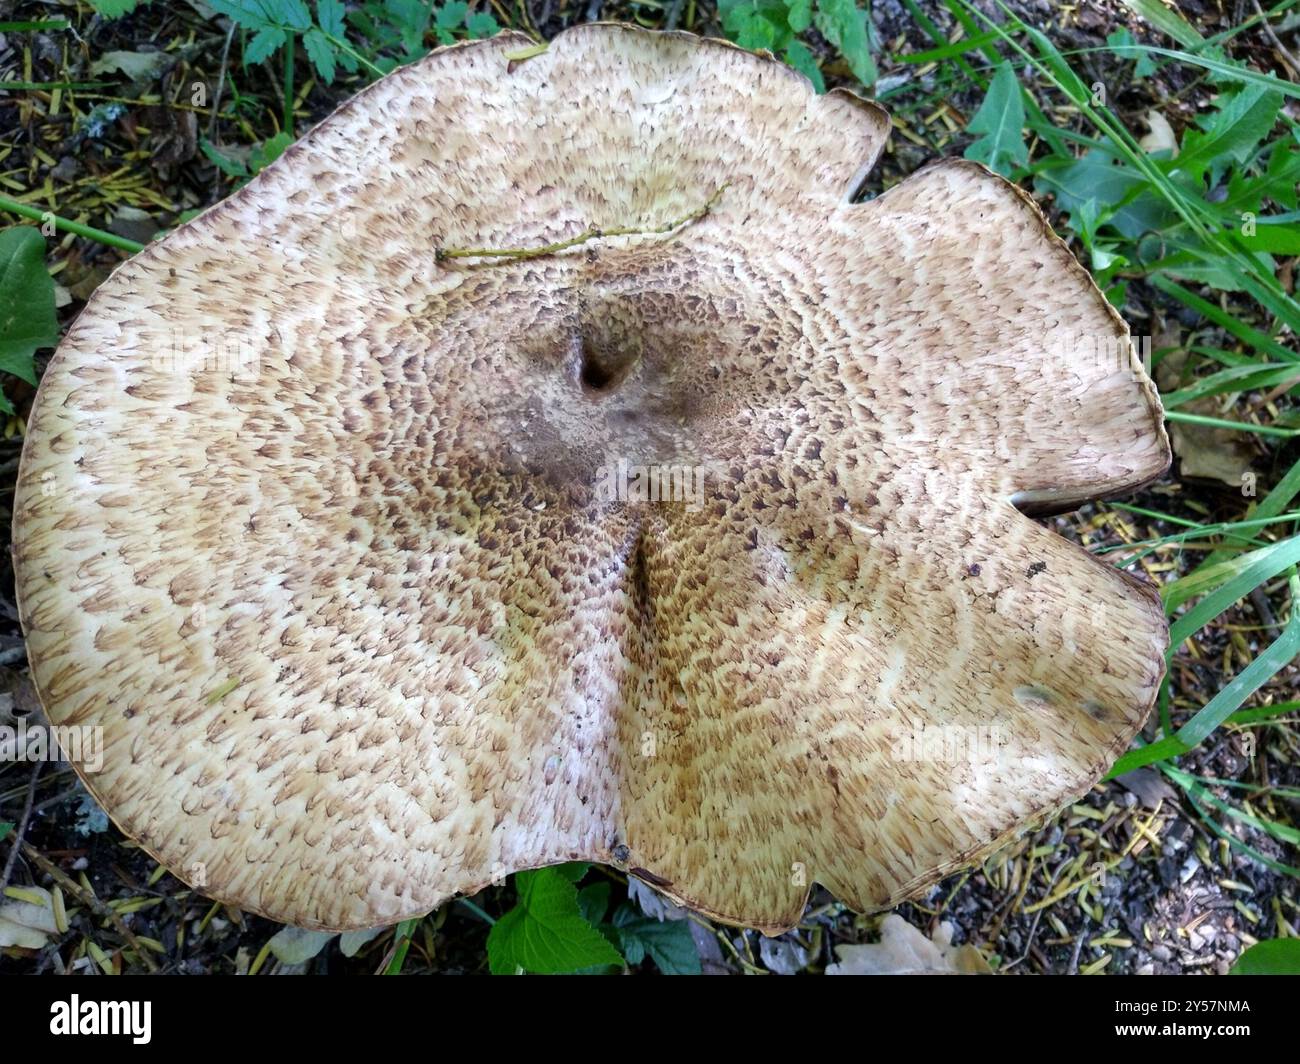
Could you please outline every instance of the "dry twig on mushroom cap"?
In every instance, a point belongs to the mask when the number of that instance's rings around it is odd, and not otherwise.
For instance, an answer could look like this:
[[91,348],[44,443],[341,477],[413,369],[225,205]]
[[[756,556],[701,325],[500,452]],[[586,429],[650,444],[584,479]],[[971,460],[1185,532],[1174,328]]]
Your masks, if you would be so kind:
[[[1162,672],[1166,624],[1155,592],[1044,529],[1013,507],[1044,511],[1135,488],[1163,472],[1169,456],[1154,390],[1130,355],[1126,329],[1026,196],[975,164],[939,163],[866,204],[852,200],[888,133],[885,112],[842,91],[821,96],[776,61],[687,35],[588,25],[563,33],[544,54],[511,65],[518,33],[440,51],[366,89],[233,197],[138,254],[101,286],[51,362],[32,418],[16,497],[15,562],[35,681],[52,720],[105,728],[104,771],[83,778],[120,825],[184,878],[198,868],[211,895],[304,927],[363,928],[417,914],[512,870],[577,858],[621,864],[705,913],[772,932],[794,925],[814,881],[857,908],[880,908],[907,896],[1093,784],[1146,718]],[[692,499],[606,496],[598,488],[610,466],[692,471],[702,486]],[[551,249],[484,268],[445,269],[435,249]]]

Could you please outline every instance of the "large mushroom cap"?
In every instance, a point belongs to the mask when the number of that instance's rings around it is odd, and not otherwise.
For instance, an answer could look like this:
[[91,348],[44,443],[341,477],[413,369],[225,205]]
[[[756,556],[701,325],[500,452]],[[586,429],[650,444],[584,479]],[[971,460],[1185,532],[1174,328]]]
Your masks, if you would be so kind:
[[[957,161],[932,166],[869,203],[852,197],[887,136],[886,115],[845,92],[817,96],[803,78],[775,61],[711,41],[604,25],[571,29],[526,62],[518,34],[440,51],[378,82],[327,119],[246,188],[128,261],[98,290],[49,365],[31,421],[17,492],[14,554],[35,683],[54,722],[103,728],[104,768],[84,779],[115,820],[170,868],[216,897],[303,927],[360,928],[411,916],[516,869],[582,858],[632,869],[698,910],[771,932],[795,924],[814,881],[857,908],[887,907],[1090,787],[1142,724],[1161,678],[1166,628],[1157,594],[1024,516],[1140,486],[1169,461],[1157,396],[1132,356],[1125,327],[1027,198],[984,168]],[[438,250],[542,247],[590,230],[634,230],[532,258],[444,258]],[[639,495],[651,467],[668,472],[669,502]]]

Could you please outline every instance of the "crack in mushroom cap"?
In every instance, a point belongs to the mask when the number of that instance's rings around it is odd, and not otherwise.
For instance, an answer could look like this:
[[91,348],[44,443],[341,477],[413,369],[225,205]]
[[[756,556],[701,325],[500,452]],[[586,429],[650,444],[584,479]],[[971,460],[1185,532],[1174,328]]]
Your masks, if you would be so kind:
[[[1167,629],[1157,593],[1024,516],[1139,487],[1169,464],[1159,402],[1129,347],[1127,329],[1025,195],[973,163],[940,162],[867,203],[852,198],[888,134],[885,112],[840,90],[821,96],[781,63],[713,41],[598,24],[570,30],[526,63],[508,57],[529,42],[517,33],[442,50],[377,82],[316,128],[248,186],[123,264],[97,291],[49,364],[29,427],[15,506],[14,558],[35,683],[54,722],[103,728],[103,770],[79,772],[119,825],[180,876],[230,903],[308,928],[365,928],[417,914],[514,870],[574,859],[616,863],[706,914],[773,933],[796,924],[814,881],[857,909],[888,907],[1091,787],[1146,718],[1162,674]],[[529,261],[434,260],[439,247],[531,247],[621,225],[652,230],[692,214],[725,184],[714,210],[666,235],[612,237]],[[677,470],[678,501],[641,501],[637,466]],[[608,471],[632,490],[610,497]]]

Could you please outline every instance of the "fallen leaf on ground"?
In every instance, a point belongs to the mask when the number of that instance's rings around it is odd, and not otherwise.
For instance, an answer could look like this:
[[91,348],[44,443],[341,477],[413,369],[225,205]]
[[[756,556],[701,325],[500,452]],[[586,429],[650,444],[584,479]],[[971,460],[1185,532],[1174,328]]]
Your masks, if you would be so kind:
[[827,966],[826,975],[959,974],[972,974],[991,971],[983,957],[971,945],[953,946],[951,940],[953,929],[951,924],[941,923],[932,940],[899,916],[891,913],[881,923],[881,940],[879,944],[838,946],[836,950],[840,963]]
[[25,894],[42,896],[44,904],[38,904],[34,901],[6,899],[0,903],[0,947],[19,947],[31,949],[42,949],[48,942],[50,937],[57,934],[52,897],[49,891],[40,887],[23,888]]

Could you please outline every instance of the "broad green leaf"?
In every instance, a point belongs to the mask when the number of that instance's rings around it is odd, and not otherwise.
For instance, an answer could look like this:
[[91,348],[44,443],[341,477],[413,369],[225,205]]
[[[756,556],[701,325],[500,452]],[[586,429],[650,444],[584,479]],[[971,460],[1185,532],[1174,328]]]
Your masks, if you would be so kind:
[[344,956],[350,958],[355,956],[361,948],[384,932],[387,927],[379,927],[362,930],[346,932],[340,935],[340,950]]
[[[1108,35],[1106,39],[1107,45],[1116,50],[1134,45],[1136,41],[1131,32],[1125,28],[1121,28]],[[1144,78],[1155,72],[1156,66],[1149,54],[1142,52],[1137,55],[1133,73],[1135,78]],[[1133,53],[1120,53],[1130,58]]]
[[293,141],[292,135],[286,131],[282,131],[253,148],[249,158],[249,169],[254,174],[258,173],[280,157]]
[[856,0],[818,0],[814,21],[817,28],[845,59],[856,78],[865,85],[873,85],[878,77],[876,66],[871,54],[866,12],[857,5]]
[[568,862],[562,864],[551,866],[554,871],[571,882],[576,884],[585,876],[590,866],[587,862]]
[[310,930],[292,926],[284,926],[272,938],[269,944],[271,952],[283,963],[292,965],[304,963],[316,956],[337,936],[337,932],[326,932]]
[[1300,227],[1292,225],[1271,225],[1261,219],[1252,235],[1242,235],[1237,238],[1242,245],[1249,250],[1287,257],[1300,256]]
[[1131,240],[1149,232],[1162,229],[1174,223],[1178,216],[1150,188],[1145,178],[1128,167],[1118,164],[1103,151],[1091,150],[1073,163],[1062,157],[1053,157],[1045,167],[1038,168],[1034,188],[1040,195],[1053,194],[1059,208],[1073,217],[1088,203],[1092,203],[1098,226],[1106,223]]
[[1286,938],[1260,941],[1242,953],[1228,973],[1234,975],[1300,975],[1300,938]]
[[1160,0],[1122,0],[1128,7],[1151,25],[1171,37],[1184,47],[1194,50],[1204,43],[1204,37],[1178,11],[1167,6]]
[[578,892],[578,902],[580,913],[586,921],[594,926],[602,922],[608,910],[611,888],[609,881],[599,881],[584,887]]
[[45,242],[38,229],[31,226],[17,226],[0,232],[0,369],[35,385],[36,379],[33,355],[36,349],[57,345],[59,334],[55,302],[55,288],[45,264]]
[[3,841],[12,831],[15,825],[11,822],[0,822],[0,841]]
[[701,971],[699,953],[691,934],[689,920],[659,920],[642,916],[629,906],[622,906],[615,914],[613,923],[628,964],[639,964],[647,955],[664,975],[698,975]]
[[517,873],[514,878],[519,903],[493,925],[487,943],[490,968],[493,974],[515,974],[519,969],[539,974],[558,974],[572,972],[598,965],[621,964],[623,959],[605,937],[582,916],[575,884],[554,868]]
[[1024,115],[1019,83],[1009,62],[1003,62],[999,67],[982,104],[967,126],[968,133],[981,134],[965,151],[965,157],[980,162],[1009,177],[1016,165],[1028,163],[1028,149],[1023,135]]

